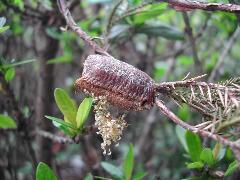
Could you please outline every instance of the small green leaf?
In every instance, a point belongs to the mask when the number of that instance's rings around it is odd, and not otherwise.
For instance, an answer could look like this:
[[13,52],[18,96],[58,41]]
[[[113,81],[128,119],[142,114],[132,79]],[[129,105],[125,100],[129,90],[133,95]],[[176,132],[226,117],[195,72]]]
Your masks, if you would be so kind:
[[200,157],[200,156],[202,149],[201,141],[198,135],[193,133],[189,131],[187,131],[185,135],[186,140],[188,148],[188,152],[193,162],[198,161],[199,161]]
[[4,26],[6,22],[6,18],[4,17],[0,17],[0,28]]
[[216,161],[220,161],[224,156],[226,152],[226,148],[223,147],[220,143],[216,143],[216,145],[215,145],[212,153],[213,153],[214,160]]
[[9,68],[5,73],[5,79],[8,83],[10,81],[14,78],[15,74],[15,69],[13,68]]
[[200,161],[201,159],[205,164],[206,162],[209,166],[213,166],[215,163],[214,158],[212,152],[210,148],[204,148],[201,153],[200,157]]
[[224,176],[228,176],[232,174],[238,167],[238,163],[237,160],[233,161],[228,167],[228,168],[225,173]]
[[50,116],[45,116],[46,118],[52,121],[54,121],[62,125],[63,126],[70,128],[74,130],[77,130],[73,125],[69,123],[64,121],[64,120],[54,117]]
[[8,116],[2,115],[0,115],[0,128],[5,128],[3,129],[8,128],[16,128],[17,126],[14,120]]
[[0,34],[4,32],[9,29],[9,26],[2,26],[4,27],[0,27]]
[[40,162],[37,167],[36,176],[36,180],[57,180],[57,178],[51,168],[46,164],[42,162]]
[[136,14],[133,16],[134,22],[134,24],[142,24],[148,20],[155,18],[159,16],[165,12],[166,12],[167,4],[165,3],[157,3],[155,4],[149,5],[144,7],[144,9],[142,9],[140,15],[136,10]]
[[53,125],[59,129],[65,133],[63,134],[70,136],[70,137],[74,137],[77,133],[77,131],[69,128],[64,125],[61,124],[55,121],[52,121]]
[[186,142],[185,133],[186,135],[186,130],[180,126],[178,124],[175,129],[177,136],[179,140],[183,146],[186,152],[188,152],[188,147]]
[[54,92],[55,101],[56,101],[58,107],[62,113],[69,121],[73,126],[73,127],[77,127],[76,120],[77,111],[77,107],[75,101],[69,97],[69,96],[66,91],[60,88],[56,88]]
[[134,163],[134,154],[133,145],[131,144],[130,143],[128,152],[124,160],[123,169],[123,170],[125,177],[126,180],[130,180],[131,179]]
[[171,40],[184,40],[184,33],[170,26],[166,25],[160,25],[156,26],[144,25],[145,26],[137,27],[136,29],[137,33],[143,33],[149,36],[157,36],[165,38]]
[[195,162],[187,164],[187,168],[192,169],[200,169],[205,165],[200,161],[196,161],[198,162]]
[[135,180],[141,180],[146,176],[147,176],[148,173],[144,172],[138,172],[138,173],[134,175],[132,179]]
[[77,112],[76,123],[77,121],[77,128],[79,129],[83,128],[84,125],[86,120],[87,120],[92,104],[92,98],[90,97],[88,97],[84,99],[80,105]]
[[190,113],[191,115],[188,105],[184,104],[181,104],[183,105],[179,108],[178,113],[179,118],[185,121],[189,120],[190,118]]
[[124,177],[123,176],[122,171],[120,170],[121,169],[107,162],[101,162],[101,166],[110,174],[115,177],[120,178]]
[[5,69],[17,66],[30,63],[37,61],[36,59],[28,59],[30,60],[25,60],[10,64],[3,65],[2,68]]
[[72,56],[70,53],[59,57],[54,58],[47,61],[47,64],[51,64],[64,63],[68,63],[72,61]]

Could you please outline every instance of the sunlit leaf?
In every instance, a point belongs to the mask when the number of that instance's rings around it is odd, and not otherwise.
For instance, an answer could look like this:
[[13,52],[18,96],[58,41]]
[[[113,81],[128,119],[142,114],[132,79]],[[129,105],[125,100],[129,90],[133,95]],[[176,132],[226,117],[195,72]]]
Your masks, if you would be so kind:
[[8,83],[10,81],[14,78],[15,74],[15,69],[13,68],[9,68],[5,73],[5,79]]
[[42,162],[40,162],[37,167],[36,176],[36,180],[57,180],[57,178],[54,173],[52,169],[46,164]]
[[204,148],[201,153],[200,158],[203,162],[208,164],[210,166],[214,165],[215,162],[214,159],[211,149],[207,148]]
[[77,128],[81,128],[80,129],[84,126],[86,120],[87,120],[92,104],[92,98],[90,97],[88,97],[84,99],[80,105],[77,112],[76,123],[77,121]]
[[54,117],[50,116],[45,116],[46,118],[52,121],[54,121],[66,127],[70,128],[74,130],[76,130],[76,129],[73,125],[69,123],[64,121],[64,120]]
[[198,162],[189,163],[187,166],[187,168],[192,169],[200,169],[205,165],[200,161],[196,161]]
[[9,26],[2,26],[4,27],[0,27],[0,34],[4,32],[9,29]]
[[2,115],[0,115],[0,128],[5,128],[3,129],[8,128],[16,128],[17,126],[14,120],[8,116]]
[[72,99],[70,97],[65,90],[64,90],[60,88],[56,88],[54,92],[55,101],[56,101],[58,107],[63,114],[69,121],[74,126],[72,127],[77,127],[76,119],[77,111],[77,107],[75,101]]
[[193,133],[189,131],[187,131],[185,135],[188,148],[188,152],[193,162],[198,161],[199,161],[200,157],[200,156],[202,149],[201,141],[198,135]]
[[229,176],[238,168],[238,164],[237,160],[233,161],[228,167],[228,168],[225,173],[224,176]]

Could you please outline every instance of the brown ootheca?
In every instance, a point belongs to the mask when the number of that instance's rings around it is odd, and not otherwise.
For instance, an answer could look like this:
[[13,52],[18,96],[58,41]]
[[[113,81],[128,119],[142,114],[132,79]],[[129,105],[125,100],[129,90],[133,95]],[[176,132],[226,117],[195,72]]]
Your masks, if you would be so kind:
[[154,104],[155,88],[154,82],[151,77],[142,71],[138,69],[131,65],[116,59],[112,57],[100,55],[91,55],[87,57],[84,63],[84,67],[82,75],[78,80],[77,78],[75,85],[77,89],[87,93],[96,97],[104,96],[110,104],[126,110],[131,110],[138,111],[146,109],[150,109]]

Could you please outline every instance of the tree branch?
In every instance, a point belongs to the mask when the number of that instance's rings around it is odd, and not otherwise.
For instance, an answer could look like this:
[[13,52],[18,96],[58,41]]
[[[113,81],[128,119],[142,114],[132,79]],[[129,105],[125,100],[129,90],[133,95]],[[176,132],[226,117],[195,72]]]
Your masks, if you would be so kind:
[[[161,100],[157,99],[155,100],[156,104],[160,111],[173,121],[173,122],[177,124],[183,128],[188,130],[194,133],[196,133],[203,137],[211,138],[212,139],[219,142],[224,145],[228,146],[235,152],[240,152],[240,145],[237,140],[233,142],[225,138],[220,136],[221,135],[214,134],[210,132],[194,126],[192,126],[186,123],[179,118],[170,110],[168,108]],[[237,157],[237,159],[239,162],[240,164],[240,158]],[[238,155],[237,153],[236,156]]]
[[65,0],[58,0],[58,6],[61,13],[64,17],[68,26],[86,43],[94,50],[98,53],[103,54],[101,55],[111,56],[102,48],[85,32],[78,26],[71,15],[71,14],[66,4]]
[[[177,10],[184,11],[188,10],[192,10],[199,9],[209,11],[221,11],[235,13],[239,13],[240,11],[240,5],[235,4],[231,4],[215,3],[208,3],[196,1],[188,0],[164,0],[164,2],[166,2],[172,7]],[[161,1],[163,0],[159,0]]]

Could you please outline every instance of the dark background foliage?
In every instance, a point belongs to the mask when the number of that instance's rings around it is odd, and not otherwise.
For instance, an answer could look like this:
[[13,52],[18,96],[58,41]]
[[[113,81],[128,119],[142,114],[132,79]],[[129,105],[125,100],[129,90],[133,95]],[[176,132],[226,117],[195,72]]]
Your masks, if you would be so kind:
[[[194,177],[202,177],[202,179],[239,179],[240,175],[238,170],[230,176],[226,177],[215,175],[217,173],[224,174],[230,163],[234,161],[234,156],[228,148],[223,147],[219,148],[222,153],[217,155],[223,156],[211,166],[207,163],[200,167],[192,168],[185,163],[194,162],[194,157],[184,149],[181,139],[186,138],[189,146],[193,145],[197,152],[197,146],[213,149],[220,144],[192,135],[187,139],[183,131],[164,116],[154,107],[148,111],[128,113],[126,119],[129,125],[125,130],[118,147],[112,147],[112,156],[103,156],[101,146],[102,139],[94,132],[80,138],[79,143],[63,144],[41,136],[36,132],[43,130],[60,136],[64,136],[44,115],[48,115],[63,118],[54,100],[54,88],[63,88],[79,105],[84,98],[84,94],[74,91],[74,81],[81,76],[84,61],[88,55],[95,53],[77,35],[70,31],[61,31],[66,23],[59,11],[55,1],[45,0],[41,1],[33,0],[1,0],[0,5],[0,23],[1,31],[4,26],[7,30],[0,34],[0,114],[12,118],[17,124],[17,130],[14,125],[9,124],[10,129],[0,129],[0,179],[34,179],[36,167],[39,162],[44,162],[50,166],[59,179],[81,179],[96,176],[114,178],[109,163],[118,166],[122,165],[129,148],[133,143],[134,155],[134,173],[148,172],[144,179],[180,179]],[[170,8],[167,3],[160,3],[142,0],[122,0],[118,1],[106,0],[73,0],[68,2],[70,11],[80,27],[92,37],[95,37],[95,41],[110,52],[116,58],[131,64],[150,75],[157,82],[181,80],[190,72],[190,76],[207,74],[205,81],[216,82],[239,76],[240,60],[240,43],[237,15],[233,13],[219,12],[210,12],[199,10],[188,12],[180,12]],[[178,107],[171,101],[162,97],[179,117],[188,122],[201,122],[201,116],[193,111],[187,106]],[[94,115],[92,111],[86,125],[94,124]],[[103,161],[107,163],[104,168]],[[230,3],[226,0],[222,3]]]

